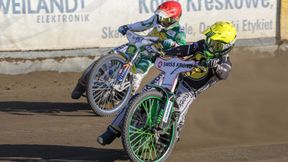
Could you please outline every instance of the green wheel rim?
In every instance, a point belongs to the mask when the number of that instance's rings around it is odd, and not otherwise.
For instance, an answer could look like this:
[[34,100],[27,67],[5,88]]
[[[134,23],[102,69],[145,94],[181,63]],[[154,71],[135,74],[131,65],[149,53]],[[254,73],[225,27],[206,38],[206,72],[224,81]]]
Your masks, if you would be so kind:
[[129,129],[128,138],[130,146],[129,146],[133,153],[136,158],[140,161],[160,161],[165,155],[168,151],[169,147],[174,143],[175,130],[174,123],[171,123],[167,129],[157,133],[155,128],[158,123],[159,125],[159,116],[161,116],[161,109],[165,103],[160,97],[154,96],[150,96],[143,99],[137,106],[135,110],[129,119]]

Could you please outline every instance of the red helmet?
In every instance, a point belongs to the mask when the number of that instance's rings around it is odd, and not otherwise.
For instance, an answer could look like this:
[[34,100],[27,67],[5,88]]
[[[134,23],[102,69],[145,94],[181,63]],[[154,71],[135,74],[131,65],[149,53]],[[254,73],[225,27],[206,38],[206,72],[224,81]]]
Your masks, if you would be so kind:
[[182,14],[182,8],[180,3],[176,1],[166,1],[159,6],[155,12],[155,13],[158,17],[158,19],[159,23],[165,27],[167,27],[173,24],[179,20]]

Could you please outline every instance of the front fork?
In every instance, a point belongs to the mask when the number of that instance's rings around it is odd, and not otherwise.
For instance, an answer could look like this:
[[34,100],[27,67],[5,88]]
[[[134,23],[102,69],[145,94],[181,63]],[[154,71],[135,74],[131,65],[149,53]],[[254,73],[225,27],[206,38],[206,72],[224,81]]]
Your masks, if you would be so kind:
[[130,61],[123,65],[123,66],[119,72],[118,73],[117,79],[116,81],[116,85],[115,83],[114,87],[116,90],[121,92],[122,91],[130,86],[131,86],[130,79],[127,83],[126,79],[128,74],[130,73],[131,69],[135,63],[138,55],[139,54],[139,50],[138,49]]
[[149,85],[146,85],[152,88],[154,88],[159,91],[162,92],[166,101],[164,107],[162,107],[157,118],[157,125],[158,125],[156,129],[163,130],[164,130],[170,126],[171,120],[175,120],[176,122],[177,118],[175,115],[175,118],[172,118],[175,113],[176,116],[174,108],[175,104],[175,94],[169,91],[169,90],[158,85],[152,84]]
[[118,73],[117,77],[116,84],[113,85],[113,88],[120,92],[127,88],[131,85],[130,80],[128,81],[126,81],[127,76],[130,72],[130,70],[132,66],[131,62],[124,64],[120,71]]
[[163,111],[163,115],[161,121],[159,125],[159,128],[163,130],[164,129],[168,127],[171,119],[171,115],[174,111],[174,95],[172,95],[168,97],[167,95],[166,102],[164,107],[165,108],[161,110],[161,114]]

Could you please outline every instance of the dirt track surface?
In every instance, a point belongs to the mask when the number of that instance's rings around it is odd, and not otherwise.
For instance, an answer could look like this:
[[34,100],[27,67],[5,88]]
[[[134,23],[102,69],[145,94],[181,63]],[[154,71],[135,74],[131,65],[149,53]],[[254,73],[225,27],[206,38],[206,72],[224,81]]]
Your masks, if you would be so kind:
[[[228,80],[220,82],[199,96],[197,100],[191,106],[186,118],[186,122],[180,139],[167,161],[216,162],[288,162],[288,156],[288,63],[288,52],[272,56],[266,53],[249,56],[246,51],[237,49],[233,52],[232,57],[233,68]],[[70,93],[81,73],[38,72],[29,74],[12,76],[0,75],[0,161],[7,161],[129,161],[118,138],[113,144],[104,147],[97,144],[96,139],[105,129],[113,117],[101,117],[95,116],[86,103],[85,97],[77,101],[70,99]],[[146,82],[152,78],[147,77]]]

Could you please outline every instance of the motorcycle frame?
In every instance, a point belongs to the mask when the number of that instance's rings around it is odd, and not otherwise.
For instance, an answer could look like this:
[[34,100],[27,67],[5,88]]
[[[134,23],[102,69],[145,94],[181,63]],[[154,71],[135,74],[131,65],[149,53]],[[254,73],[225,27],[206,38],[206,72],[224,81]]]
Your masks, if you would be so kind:
[[[171,77],[175,79],[166,79],[165,81],[165,77],[167,77],[168,76],[167,71],[162,70],[158,67],[156,66],[159,70],[164,71],[164,79],[163,78],[164,81],[159,83],[159,85],[152,84],[148,84],[147,86],[152,87],[161,92],[163,92],[164,97],[166,101],[165,104],[164,108],[163,106],[164,112],[164,114],[159,116],[162,117],[161,122],[159,125],[160,130],[161,129],[165,129],[169,126],[169,122],[171,119],[171,114],[173,114],[174,110],[174,105],[176,96],[175,93],[176,87],[179,80],[179,76],[182,72],[187,71],[193,70],[194,67],[197,66],[196,62],[194,61],[187,61],[187,66],[190,62],[191,69],[187,67],[187,70],[184,70],[181,72],[179,72],[175,75]],[[175,58],[175,62],[179,60],[181,61],[180,59],[175,57],[171,59],[172,61],[171,61],[172,63]],[[160,59],[158,58],[155,63],[155,65],[162,59]],[[176,67],[170,74],[171,74],[175,72],[177,69]],[[172,84],[166,84],[170,82],[171,83],[172,82]]]

